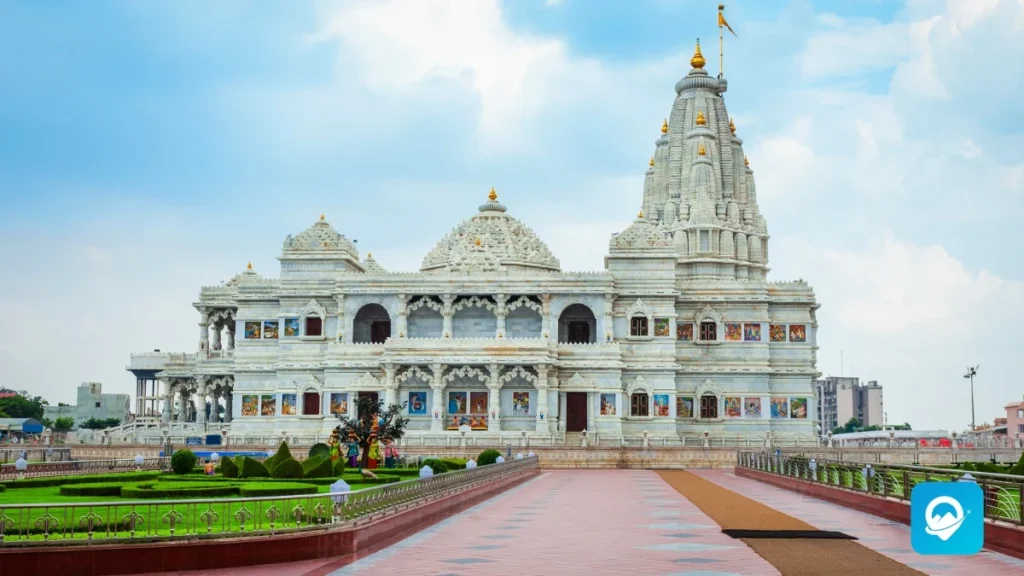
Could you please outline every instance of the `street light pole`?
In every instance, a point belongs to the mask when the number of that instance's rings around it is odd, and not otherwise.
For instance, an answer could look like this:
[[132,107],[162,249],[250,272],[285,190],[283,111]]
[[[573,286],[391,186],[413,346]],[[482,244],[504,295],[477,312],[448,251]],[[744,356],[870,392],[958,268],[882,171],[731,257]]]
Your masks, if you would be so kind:
[[976,429],[975,420],[974,393],[973,384],[973,380],[977,373],[978,368],[980,368],[980,365],[973,368],[969,367],[966,374],[965,373],[964,378],[970,380],[971,394],[972,427],[971,425],[972,432]]

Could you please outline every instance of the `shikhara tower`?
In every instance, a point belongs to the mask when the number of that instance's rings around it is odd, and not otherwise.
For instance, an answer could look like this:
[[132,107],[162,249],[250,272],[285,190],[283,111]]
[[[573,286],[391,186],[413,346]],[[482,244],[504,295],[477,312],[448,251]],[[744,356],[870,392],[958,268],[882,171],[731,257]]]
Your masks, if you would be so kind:
[[813,291],[803,282],[767,283],[769,233],[758,206],[752,171],[723,100],[727,81],[709,76],[698,44],[688,74],[675,84],[675,99],[644,178],[641,212],[631,225],[611,238],[603,272],[562,272],[558,259],[526,224],[510,215],[494,188],[475,214],[445,234],[415,273],[390,273],[370,256],[361,259],[356,246],[321,216],[310,228],[283,241],[279,279],[263,278],[250,268],[220,286],[203,288],[195,305],[200,314],[200,339],[197,353],[133,355],[132,367],[163,382],[162,414],[140,418],[127,435],[161,434],[161,422],[179,436],[217,429],[244,442],[286,437],[300,442],[326,438],[340,413],[353,413],[357,395],[377,395],[389,403],[406,403],[413,443],[446,445],[468,425],[477,445],[516,443],[528,435],[534,446],[580,444],[585,429],[589,445],[627,445],[649,437],[667,445],[674,442],[752,445],[771,437],[812,443],[818,436],[815,409],[817,306]]

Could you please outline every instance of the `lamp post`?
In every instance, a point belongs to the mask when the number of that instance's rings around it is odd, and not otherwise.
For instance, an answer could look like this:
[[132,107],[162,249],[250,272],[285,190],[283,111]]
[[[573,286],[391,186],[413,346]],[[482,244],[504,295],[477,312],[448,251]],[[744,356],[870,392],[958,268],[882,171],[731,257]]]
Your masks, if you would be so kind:
[[973,380],[977,373],[978,368],[980,368],[980,365],[973,367],[969,367],[966,374],[965,373],[964,378],[970,380],[971,396],[972,425],[971,427],[972,431],[976,429],[975,422],[974,393],[973,384]]

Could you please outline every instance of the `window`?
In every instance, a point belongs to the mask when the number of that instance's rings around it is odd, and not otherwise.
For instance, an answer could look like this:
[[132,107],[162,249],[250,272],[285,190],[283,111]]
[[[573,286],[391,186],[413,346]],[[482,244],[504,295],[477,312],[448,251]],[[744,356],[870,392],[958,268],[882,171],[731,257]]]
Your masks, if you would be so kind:
[[308,317],[305,319],[306,323],[306,329],[305,336],[322,336],[323,323],[321,318],[317,317]]
[[648,321],[647,317],[633,317],[631,321],[630,336],[648,336]]
[[1018,427],[1018,433],[1024,434],[1024,424],[1019,424]]
[[717,337],[716,322],[701,322],[700,327],[700,341],[716,341]]
[[700,418],[715,419],[718,417],[717,405],[718,407],[717,397],[710,395],[701,396],[700,403]]
[[645,393],[635,393],[631,395],[631,403],[630,416],[649,416],[649,396]]
[[391,335],[391,321],[375,321],[371,323],[371,337],[370,342],[374,344],[383,344]]
[[701,230],[699,233],[700,249],[701,252],[706,252],[710,251],[710,238],[709,231],[705,230]]
[[95,408],[100,408],[101,406],[101,402],[97,401],[96,403],[95,401]]
[[1024,418],[1024,409],[1018,409],[1017,414],[1018,418]]
[[568,333],[567,342],[571,344],[575,344],[590,343],[590,334],[589,323],[586,321],[570,321],[568,324]]
[[302,415],[319,415],[320,411],[320,398],[318,392],[305,392],[303,395],[303,408]]

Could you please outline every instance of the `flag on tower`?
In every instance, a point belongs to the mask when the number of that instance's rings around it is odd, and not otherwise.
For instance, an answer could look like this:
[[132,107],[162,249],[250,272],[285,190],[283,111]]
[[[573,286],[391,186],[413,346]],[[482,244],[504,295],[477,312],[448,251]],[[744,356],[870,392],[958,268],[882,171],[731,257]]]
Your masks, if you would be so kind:
[[738,38],[738,37],[724,17],[723,10],[725,5],[720,5],[718,15],[718,24],[721,28],[723,26],[729,30],[734,36]]

